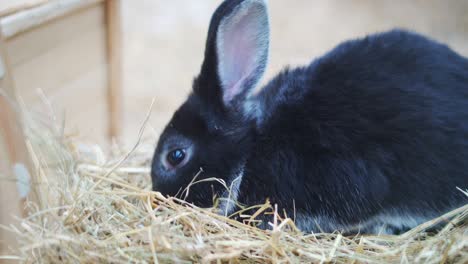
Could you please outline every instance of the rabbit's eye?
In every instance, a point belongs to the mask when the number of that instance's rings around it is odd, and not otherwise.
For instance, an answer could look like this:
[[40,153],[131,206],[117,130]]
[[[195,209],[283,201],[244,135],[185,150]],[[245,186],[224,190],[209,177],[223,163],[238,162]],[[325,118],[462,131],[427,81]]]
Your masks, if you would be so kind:
[[175,167],[179,165],[185,159],[186,155],[185,150],[183,149],[177,149],[173,150],[168,153],[166,158],[168,163],[172,166]]

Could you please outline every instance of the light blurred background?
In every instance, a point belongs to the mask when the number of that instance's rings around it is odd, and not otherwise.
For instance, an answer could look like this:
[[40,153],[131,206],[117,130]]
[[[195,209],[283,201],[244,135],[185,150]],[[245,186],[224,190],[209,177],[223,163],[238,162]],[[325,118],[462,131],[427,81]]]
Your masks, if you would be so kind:
[[[146,133],[152,133],[156,136],[163,128],[173,112],[183,101],[190,90],[193,77],[198,73],[203,57],[205,39],[210,17],[221,0],[141,0],[135,1],[123,0],[122,4],[124,47],[124,109],[122,141],[127,144],[134,143],[152,99],[156,99],[149,124],[152,129],[148,129]],[[342,41],[397,27],[414,30],[446,43],[461,54],[468,56],[468,0],[451,0],[447,1],[433,0],[377,0],[290,0],[269,0],[272,32],[270,64],[264,82],[286,65],[298,65],[307,63],[326,52]]]

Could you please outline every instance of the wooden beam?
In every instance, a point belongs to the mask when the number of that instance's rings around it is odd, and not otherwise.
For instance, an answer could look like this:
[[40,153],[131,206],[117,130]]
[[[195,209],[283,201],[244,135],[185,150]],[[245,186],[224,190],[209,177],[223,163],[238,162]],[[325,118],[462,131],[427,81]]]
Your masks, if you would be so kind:
[[122,81],[122,56],[121,11],[121,4],[120,0],[106,0],[107,41],[108,61],[108,111],[109,127],[108,131],[109,139],[111,139],[119,136],[120,130],[121,113],[122,105],[122,87],[121,89]]
[[[5,51],[5,42],[0,35],[0,92],[0,175],[0,224],[5,225],[16,223],[16,217],[23,217],[26,215],[25,206],[26,199],[28,195],[31,168],[32,168],[29,153],[27,149],[24,135],[17,109],[13,108],[16,96],[15,92],[7,55]],[[16,246],[16,238],[10,233],[0,229],[0,254],[6,253],[7,248]],[[18,184],[20,179],[22,184]]]
[[50,0],[10,0],[8,1],[0,1],[0,17],[19,12],[20,11],[30,9],[40,5]]
[[7,39],[32,28],[50,21],[59,17],[61,17],[67,14],[93,5],[104,0],[58,0],[54,1],[45,1],[29,9],[25,9],[1,18],[0,22],[2,29],[2,35]]

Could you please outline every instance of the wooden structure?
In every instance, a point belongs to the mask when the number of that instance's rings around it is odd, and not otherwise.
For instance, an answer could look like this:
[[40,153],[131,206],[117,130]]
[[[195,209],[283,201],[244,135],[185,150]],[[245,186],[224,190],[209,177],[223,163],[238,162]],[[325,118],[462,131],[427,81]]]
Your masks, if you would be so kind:
[[[45,104],[38,91],[42,91],[52,103],[59,118],[65,118],[67,122],[80,126],[91,127],[93,131],[75,131],[94,136],[93,140],[102,143],[117,135],[119,128],[121,61],[120,10],[119,0],[11,0],[0,2],[0,225],[7,225],[15,221],[15,216],[23,216],[28,213],[23,211],[25,199],[34,199],[18,186],[18,174],[25,174],[25,168],[29,171],[30,179],[34,182],[34,169],[31,165],[17,106],[19,97],[31,109],[40,112]],[[5,254],[8,247],[13,247],[16,239],[0,228],[0,256]],[[72,126],[69,131],[74,131]]]

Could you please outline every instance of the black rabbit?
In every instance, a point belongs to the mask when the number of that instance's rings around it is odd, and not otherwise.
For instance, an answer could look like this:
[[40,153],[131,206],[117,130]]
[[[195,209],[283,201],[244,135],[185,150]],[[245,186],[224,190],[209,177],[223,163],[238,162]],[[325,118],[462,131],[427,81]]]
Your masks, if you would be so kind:
[[[296,215],[296,224],[304,231],[386,232],[391,233],[407,229],[466,203],[468,198],[456,188],[468,188],[468,60],[445,46],[417,34],[396,30],[342,43],[324,56],[303,67],[285,69],[256,94],[252,93],[264,73],[269,53],[269,22],[266,2],[262,0],[226,0],[218,7],[211,20],[201,72],[194,80],[192,93],[175,113],[159,139],[152,165],[153,189],[167,195],[186,194],[186,200],[202,207],[214,206],[214,196],[223,198],[218,205],[222,214],[232,214],[239,204],[253,205],[264,203],[267,198],[290,216]],[[222,179],[230,190],[218,182],[210,178]]]

